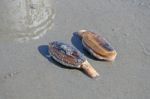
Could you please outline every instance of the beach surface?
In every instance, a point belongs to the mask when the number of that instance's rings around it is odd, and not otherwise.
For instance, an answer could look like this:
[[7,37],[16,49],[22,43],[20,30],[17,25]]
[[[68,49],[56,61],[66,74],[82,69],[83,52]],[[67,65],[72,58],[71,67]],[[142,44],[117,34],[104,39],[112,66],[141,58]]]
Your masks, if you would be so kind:
[[[53,0],[52,5],[55,14],[55,18],[53,20],[53,27],[42,37],[36,40],[31,40],[23,42],[15,41],[12,40],[8,41],[0,41],[0,99],[150,99],[150,32],[150,0]],[[100,76],[98,79],[94,80],[90,78],[84,73],[78,70],[65,68],[50,58],[48,51],[48,43],[56,40],[61,41],[70,44],[74,46],[78,49],[85,55],[87,59],[100,74]],[[116,50],[118,54],[116,60],[113,62],[109,62],[96,60],[88,53],[84,50],[81,44],[81,40],[73,34],[81,29],[87,29],[97,33],[105,37],[112,45]],[[4,23],[0,23],[0,27],[2,27]]]

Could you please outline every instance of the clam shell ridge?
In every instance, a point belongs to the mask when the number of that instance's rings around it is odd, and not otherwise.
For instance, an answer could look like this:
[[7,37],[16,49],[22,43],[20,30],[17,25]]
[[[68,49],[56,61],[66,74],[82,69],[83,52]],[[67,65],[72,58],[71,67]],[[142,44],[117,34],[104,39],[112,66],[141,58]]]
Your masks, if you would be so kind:
[[80,53],[77,49],[72,46],[68,44],[66,44],[62,42],[56,41],[49,43],[49,52],[53,59],[62,64],[65,66],[76,68],[80,68],[81,64],[86,60],[83,54]]
[[80,30],[78,33],[78,34],[82,39],[83,46],[94,56],[99,59],[101,59],[111,61],[115,60],[117,54],[115,50],[107,40],[103,37],[93,32],[92,32],[85,30]]

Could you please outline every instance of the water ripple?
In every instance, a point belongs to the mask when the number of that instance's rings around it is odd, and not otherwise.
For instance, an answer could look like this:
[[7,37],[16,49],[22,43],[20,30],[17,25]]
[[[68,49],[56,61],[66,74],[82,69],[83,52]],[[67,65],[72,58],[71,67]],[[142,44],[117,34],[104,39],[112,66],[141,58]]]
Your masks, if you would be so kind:
[[[1,21],[0,28],[0,39],[3,40],[12,40],[23,41],[27,41],[33,39],[37,39],[44,35],[52,26],[53,24],[53,20],[55,15],[54,10],[50,1],[51,0],[11,0],[13,1],[7,0],[2,0],[2,3],[0,4],[0,14],[1,12],[0,19],[0,23]],[[5,9],[1,9],[2,8],[7,8]]]

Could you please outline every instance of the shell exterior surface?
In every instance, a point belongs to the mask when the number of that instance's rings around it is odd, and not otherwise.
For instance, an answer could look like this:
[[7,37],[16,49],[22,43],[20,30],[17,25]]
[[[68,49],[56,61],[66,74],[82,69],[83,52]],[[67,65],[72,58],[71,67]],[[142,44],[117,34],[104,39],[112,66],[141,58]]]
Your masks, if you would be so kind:
[[99,59],[105,59],[103,60],[113,61],[115,58],[117,54],[115,50],[106,39],[99,35],[93,32],[88,31],[84,30],[83,32],[83,30],[78,32],[80,33],[78,34],[82,39],[83,46],[94,56]]
[[86,59],[83,54],[80,53],[77,49],[70,45],[66,44],[62,42],[56,41],[49,43],[49,52],[51,55],[53,59],[62,64],[65,66],[76,68],[80,68],[81,64],[85,61],[86,61]]

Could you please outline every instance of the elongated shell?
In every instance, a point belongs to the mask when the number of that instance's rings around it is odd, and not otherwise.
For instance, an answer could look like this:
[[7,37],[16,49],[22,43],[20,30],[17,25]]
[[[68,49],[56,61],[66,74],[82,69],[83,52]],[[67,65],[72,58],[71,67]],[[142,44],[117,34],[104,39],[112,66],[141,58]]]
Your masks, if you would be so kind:
[[51,54],[52,58],[56,60],[58,62],[64,65],[65,66],[76,68],[80,68],[81,64],[86,60],[84,56],[75,48],[67,44],[61,42],[55,41],[50,43],[49,44],[49,53]]
[[93,32],[92,32],[85,30],[80,30],[78,33],[78,34],[82,39],[83,46],[94,56],[99,59],[101,59],[109,61],[114,61],[116,57],[117,53],[115,50],[106,39],[99,35]]

